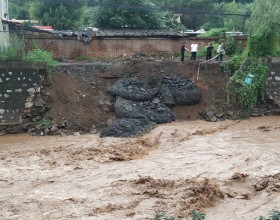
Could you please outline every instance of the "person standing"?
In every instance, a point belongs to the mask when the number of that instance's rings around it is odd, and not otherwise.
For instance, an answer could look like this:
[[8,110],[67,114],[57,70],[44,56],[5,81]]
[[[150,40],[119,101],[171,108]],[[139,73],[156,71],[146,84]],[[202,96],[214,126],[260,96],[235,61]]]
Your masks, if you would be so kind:
[[209,43],[206,47],[207,50],[206,55],[206,60],[211,60],[212,56],[212,51],[214,48],[212,45],[212,43]]
[[188,50],[185,45],[185,43],[183,43],[181,47],[181,60],[183,63],[185,56],[185,51]]
[[218,46],[217,51],[218,55],[216,59],[218,61],[220,57],[221,62],[222,60],[223,62],[223,54],[225,50],[224,49],[224,43],[222,43]]
[[191,45],[191,60],[195,61],[196,59],[196,55],[198,50],[198,46],[194,41]]

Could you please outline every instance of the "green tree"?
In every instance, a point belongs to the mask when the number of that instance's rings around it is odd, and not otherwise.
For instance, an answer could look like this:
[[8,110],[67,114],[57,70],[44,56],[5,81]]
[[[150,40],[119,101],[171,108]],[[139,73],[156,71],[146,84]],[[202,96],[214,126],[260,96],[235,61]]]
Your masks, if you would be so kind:
[[243,15],[250,14],[251,8],[251,4],[246,4],[236,3],[236,0],[233,0],[233,1],[229,3],[224,5],[224,9],[225,13],[230,14],[232,14],[232,16],[229,15],[229,16],[224,17],[223,22],[224,22],[224,26],[227,31],[240,31],[244,32],[245,23],[247,18],[248,17],[242,16],[238,16],[237,14]]
[[255,0],[252,11],[252,15],[247,25],[249,32],[252,36],[249,41],[249,50],[252,54],[251,55],[259,56],[272,55],[280,55],[280,19],[279,21],[280,13],[280,0],[268,0],[264,1],[260,0]]
[[165,22],[165,26],[169,28],[180,30],[184,31],[186,28],[183,24],[178,22],[178,17],[174,16],[175,15],[171,12],[168,12],[168,10],[165,14],[165,18],[164,16]]
[[166,27],[165,22],[165,13],[161,12],[157,6],[149,0],[98,0],[96,5],[93,9],[92,13],[92,25],[101,28],[148,28],[162,28]]
[[163,10],[169,10],[175,13],[183,14],[181,18],[183,25],[189,29],[193,29],[195,30],[200,29],[202,25],[208,21],[210,21],[212,14],[210,13],[205,13],[207,12],[211,12],[213,8],[214,4],[212,4],[212,0],[153,0],[158,2],[157,3],[162,9]]
[[29,19],[28,8],[28,6],[29,0],[10,0],[9,3],[9,17],[12,18],[17,19],[21,19],[25,20]]
[[66,1],[48,0],[33,0],[30,6],[29,11],[31,18],[39,20],[43,25],[50,25],[59,30],[66,29],[72,29],[79,28],[83,23],[83,11],[85,4],[85,0],[70,0]]
[[208,30],[214,28],[224,28],[229,31],[234,30],[244,31],[244,27],[245,23],[249,16],[251,12],[251,5],[250,3],[254,0],[153,0],[156,2],[163,8],[161,9],[170,10],[182,14],[182,21],[184,25],[190,29],[196,30],[202,28]]
[[[261,0],[255,0],[250,21],[248,24],[248,30],[250,31],[251,35],[249,39],[248,46],[244,53],[242,55],[243,59],[242,59],[240,67],[230,79],[228,86],[229,95],[228,96],[230,101],[234,103],[241,108],[246,109],[249,114],[258,100],[264,100],[264,90],[268,69],[261,63],[260,58],[261,57],[280,55],[280,47],[279,49],[280,41],[280,23],[279,19],[280,13],[280,4],[279,0],[266,0],[265,2]],[[249,74],[253,74],[254,77],[251,83],[246,83],[246,78],[248,78]]]
[[279,20],[280,14],[280,1],[278,0],[268,0],[264,1],[260,0],[255,0],[252,10],[252,15],[250,20],[248,24],[248,28],[251,33],[257,33],[270,31],[268,32],[272,33],[280,33],[280,18]]
[[208,13],[204,13],[206,12],[210,12],[214,9],[213,8],[212,0],[190,0],[186,1],[182,1],[181,9],[183,13],[182,20],[183,24],[189,29],[192,29],[197,30],[201,28],[204,23],[211,19],[212,14]]

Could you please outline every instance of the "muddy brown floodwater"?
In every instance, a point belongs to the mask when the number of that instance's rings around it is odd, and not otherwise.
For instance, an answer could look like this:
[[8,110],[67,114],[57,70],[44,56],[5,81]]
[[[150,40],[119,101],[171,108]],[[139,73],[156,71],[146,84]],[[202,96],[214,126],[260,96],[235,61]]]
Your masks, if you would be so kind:
[[12,135],[0,137],[0,219],[95,219],[101,220],[130,219],[134,220],[153,219],[156,212],[163,211],[182,219],[195,209],[203,211],[206,215],[206,220],[250,220],[259,219],[260,215],[266,216],[269,211],[280,208],[280,116],[271,116],[237,121],[227,121],[212,123],[201,121],[194,121],[178,122],[161,125],[142,137],[126,139],[120,138],[100,138],[96,135],[89,135],[61,137],[33,137],[25,135]]

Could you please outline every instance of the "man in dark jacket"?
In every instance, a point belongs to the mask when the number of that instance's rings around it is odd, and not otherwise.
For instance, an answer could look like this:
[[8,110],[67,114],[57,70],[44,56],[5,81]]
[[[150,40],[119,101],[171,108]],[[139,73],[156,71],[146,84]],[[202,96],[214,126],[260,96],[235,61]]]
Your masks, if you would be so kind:
[[185,51],[188,50],[185,46],[185,43],[183,43],[181,47],[181,60],[183,63],[185,56]]
[[212,57],[212,51],[214,48],[212,45],[212,43],[209,43],[206,47],[207,50],[206,55],[206,60],[210,60]]

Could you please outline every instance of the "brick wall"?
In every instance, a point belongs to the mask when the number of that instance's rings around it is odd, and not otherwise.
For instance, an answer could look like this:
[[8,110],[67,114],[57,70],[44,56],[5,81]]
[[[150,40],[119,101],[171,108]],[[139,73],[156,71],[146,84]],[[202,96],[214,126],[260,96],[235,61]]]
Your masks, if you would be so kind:
[[[187,47],[190,48],[191,42],[196,41],[200,47],[203,47],[211,41],[219,42],[219,38],[181,38],[183,37],[173,38],[164,37],[158,38],[150,38],[146,37],[140,38],[133,38],[129,37],[119,38],[114,37],[108,38],[102,37],[94,38],[90,43],[86,44],[74,37],[68,37],[60,38],[44,33],[34,33],[30,32],[25,35],[27,49],[31,49],[35,39],[35,41],[39,42],[41,48],[45,48],[48,43],[52,41],[54,42],[47,48],[48,51],[52,51],[57,59],[73,59],[81,56],[85,56],[99,58],[115,58],[125,56],[125,55],[130,56],[134,55],[138,53],[142,53],[150,55],[162,52],[172,53],[179,52],[182,43],[185,42]],[[236,39],[241,42],[241,45],[245,45],[247,41],[247,37],[237,37]]]
[[18,124],[22,123],[23,114],[29,111],[33,106],[33,100],[40,91],[41,78],[39,74],[39,67],[33,63],[15,62],[0,62],[0,124]]

